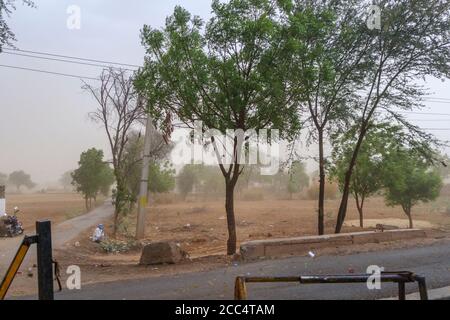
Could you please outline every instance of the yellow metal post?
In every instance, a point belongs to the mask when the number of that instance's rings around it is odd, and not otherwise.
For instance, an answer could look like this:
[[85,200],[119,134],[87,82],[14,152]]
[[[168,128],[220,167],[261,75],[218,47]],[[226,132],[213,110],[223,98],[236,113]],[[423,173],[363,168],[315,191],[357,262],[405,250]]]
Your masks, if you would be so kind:
[[25,237],[14,258],[0,286],[0,300],[4,299],[8,290],[22,263],[30,246],[33,242],[27,237]]
[[246,279],[242,277],[237,277],[235,283],[235,300],[247,300]]

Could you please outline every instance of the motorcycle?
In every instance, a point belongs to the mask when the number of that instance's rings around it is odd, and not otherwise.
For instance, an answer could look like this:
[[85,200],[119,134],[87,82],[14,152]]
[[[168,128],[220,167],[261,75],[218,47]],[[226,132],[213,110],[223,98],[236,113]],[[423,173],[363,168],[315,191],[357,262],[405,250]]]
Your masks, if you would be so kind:
[[19,220],[16,215],[19,211],[17,207],[15,208],[14,209],[14,215],[12,216],[8,215],[0,218],[0,237],[14,237],[23,234],[24,230],[22,224]]

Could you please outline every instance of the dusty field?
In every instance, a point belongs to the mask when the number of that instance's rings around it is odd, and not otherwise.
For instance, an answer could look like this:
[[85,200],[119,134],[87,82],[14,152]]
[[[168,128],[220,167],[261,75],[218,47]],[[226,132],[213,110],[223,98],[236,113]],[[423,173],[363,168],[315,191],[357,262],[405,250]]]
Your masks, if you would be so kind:
[[[184,250],[188,252],[193,261],[190,268],[172,266],[154,267],[137,267],[141,251],[137,248],[125,254],[107,254],[96,244],[89,241],[90,231],[84,233],[79,240],[79,246],[69,245],[67,250],[58,253],[61,262],[73,261],[91,272],[92,281],[109,281],[113,276],[115,269],[120,277],[132,277],[136,270],[140,270],[136,276],[158,275],[162,272],[187,272],[218,265],[228,265],[233,261],[225,256],[227,233],[223,201],[205,201],[179,202],[168,204],[159,204],[148,208],[147,223],[147,241],[171,240],[179,243]],[[261,201],[237,201],[235,206],[238,236],[239,242],[256,239],[302,236],[316,234],[316,201],[298,200],[265,200]],[[414,217],[418,227],[425,226],[434,235],[450,234],[450,215],[436,212],[431,204],[416,207]],[[398,208],[389,208],[383,205],[383,199],[372,199],[367,202],[366,217],[368,221],[366,230],[374,230],[371,226],[375,220],[378,223],[385,220],[389,224],[407,224],[406,215]],[[326,218],[327,234],[334,231],[335,216],[339,203],[334,200],[326,202]],[[424,241],[420,240],[407,244],[386,244],[362,246],[362,250],[383,249],[394,246],[416,245]],[[359,216],[352,202],[347,217],[348,221],[357,220]],[[343,232],[361,231],[361,228],[346,225]],[[131,234],[134,232],[134,217],[129,217],[130,224],[128,228]],[[105,221],[107,232],[111,233],[111,221]],[[349,252],[343,249],[329,251],[329,253]]]
[[[158,205],[148,210],[147,236],[151,241],[164,240],[172,240],[178,242],[194,257],[210,254],[224,254],[227,234],[224,205],[220,200],[212,202],[198,202]],[[304,200],[264,200],[262,201],[238,201],[235,206],[238,240],[242,242],[247,240],[312,235],[316,234],[317,226],[316,201]],[[382,198],[375,198],[368,201],[366,205],[365,215],[366,219],[376,219],[378,224],[386,219],[386,224],[407,225],[407,218],[400,208],[390,208],[385,206]],[[413,209],[413,217],[418,227],[450,230],[450,214],[437,213],[432,204],[419,206]],[[339,201],[335,200],[326,201],[326,233],[333,233]],[[358,220],[358,216],[355,205],[351,201],[346,221]],[[349,225],[344,226],[343,232],[361,231],[361,228]],[[373,224],[368,223],[368,230],[373,229]],[[132,225],[130,230],[134,230]]]
[[34,230],[34,225],[36,220],[50,219],[54,223],[58,223],[77,216],[86,212],[85,208],[84,201],[80,195],[73,193],[47,193],[45,194],[37,193],[35,194],[13,194],[7,195],[7,212],[12,213],[15,206],[19,207],[20,211],[18,214],[19,219],[23,223],[25,230],[30,229]]
[[[139,247],[124,254],[107,254],[100,247],[89,240],[92,230],[88,230],[80,236],[77,244],[69,243],[66,250],[56,250],[55,255],[62,267],[63,279],[67,266],[75,264],[81,267],[83,284],[144,277],[152,277],[198,271],[233,265],[233,260],[225,255],[225,248],[227,233],[223,200],[214,201],[195,201],[153,205],[148,208],[147,225],[147,241],[171,240],[178,243],[190,254],[191,260],[177,265],[149,266],[138,266],[140,251]],[[260,201],[237,201],[235,207],[238,236],[240,242],[255,239],[312,235],[316,234],[316,201],[302,200],[279,200],[267,199]],[[430,238],[404,242],[362,245],[345,248],[331,248],[319,250],[315,254],[345,254],[351,252],[381,250],[392,248],[423,245],[436,241],[450,234],[450,214],[439,213],[435,204],[416,206],[413,216],[418,227],[424,227],[429,230]],[[384,221],[388,224],[407,224],[406,215],[398,208],[387,208],[380,197],[368,201],[365,214],[368,221],[366,230],[371,230],[374,224]],[[11,292],[15,295],[29,294],[35,291],[35,279],[27,278],[23,269],[23,274],[19,276]],[[326,201],[326,219],[327,233],[332,233],[336,217],[335,213],[339,204],[337,200]],[[356,209],[351,202],[347,218],[348,223],[343,232],[360,231],[359,227],[350,225],[359,218]],[[134,231],[134,215],[129,220],[128,229],[131,235]],[[105,221],[107,233],[111,233],[112,221]],[[62,205],[57,200],[54,206]]]

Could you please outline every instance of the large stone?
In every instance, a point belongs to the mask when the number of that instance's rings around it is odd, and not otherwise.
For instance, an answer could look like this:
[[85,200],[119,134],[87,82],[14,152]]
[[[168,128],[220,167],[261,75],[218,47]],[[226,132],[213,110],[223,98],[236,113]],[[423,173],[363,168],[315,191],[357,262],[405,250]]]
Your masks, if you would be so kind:
[[176,244],[172,242],[158,242],[154,243],[148,244],[143,247],[140,262],[141,265],[171,264],[177,263],[181,261],[186,258],[186,253]]

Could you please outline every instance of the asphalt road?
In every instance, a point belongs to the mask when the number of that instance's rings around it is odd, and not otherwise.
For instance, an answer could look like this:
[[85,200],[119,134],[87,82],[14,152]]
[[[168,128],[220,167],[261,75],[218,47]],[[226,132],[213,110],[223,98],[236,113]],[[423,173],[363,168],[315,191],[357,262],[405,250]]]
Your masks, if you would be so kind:
[[[425,275],[429,289],[444,287],[450,285],[450,241],[425,247],[373,252],[341,256],[320,256],[313,259],[308,257],[297,257],[278,260],[263,261],[238,265],[211,271],[171,276],[97,284],[83,287],[77,291],[64,291],[56,295],[56,299],[112,299],[116,300],[131,299],[172,299],[179,300],[190,299],[194,300],[215,299],[233,299],[234,283],[235,277],[239,275],[258,276],[286,276],[314,274],[348,274],[350,267],[357,273],[365,273],[368,266],[373,265],[384,267],[386,271],[394,271],[406,270]],[[249,299],[375,299],[395,296],[397,292],[397,285],[388,283],[382,284],[381,290],[368,290],[365,284],[335,284],[308,285],[276,283],[278,284],[248,284]],[[416,285],[407,284],[407,293],[418,291]]]

